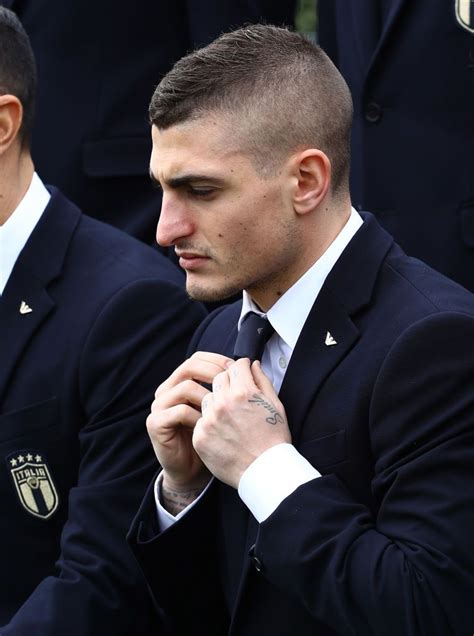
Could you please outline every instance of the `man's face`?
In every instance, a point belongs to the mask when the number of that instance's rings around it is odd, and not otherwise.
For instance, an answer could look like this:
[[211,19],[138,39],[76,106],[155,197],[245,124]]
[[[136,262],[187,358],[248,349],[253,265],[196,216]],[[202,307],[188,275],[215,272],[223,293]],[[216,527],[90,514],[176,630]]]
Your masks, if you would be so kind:
[[150,166],[151,176],[161,184],[163,191],[162,209],[157,229],[157,242],[164,246],[174,245],[181,266],[187,273],[186,287],[189,295],[198,300],[213,301],[227,298],[245,288],[264,310],[272,305],[285,290],[294,282],[299,240],[297,224],[291,201],[291,180],[284,165],[273,176],[264,177],[257,173],[249,155],[237,147],[233,139],[231,127],[220,116],[210,116],[176,125],[161,131],[154,126],[152,130],[153,148]]

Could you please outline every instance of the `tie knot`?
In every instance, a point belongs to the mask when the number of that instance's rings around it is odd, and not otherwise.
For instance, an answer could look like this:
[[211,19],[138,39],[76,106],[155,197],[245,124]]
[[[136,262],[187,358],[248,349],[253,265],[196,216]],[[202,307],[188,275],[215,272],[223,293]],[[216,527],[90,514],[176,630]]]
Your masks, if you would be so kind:
[[234,359],[244,358],[248,358],[252,361],[261,359],[265,345],[272,334],[274,330],[267,318],[260,316],[253,312],[249,312],[244,318],[241,325],[234,348]]

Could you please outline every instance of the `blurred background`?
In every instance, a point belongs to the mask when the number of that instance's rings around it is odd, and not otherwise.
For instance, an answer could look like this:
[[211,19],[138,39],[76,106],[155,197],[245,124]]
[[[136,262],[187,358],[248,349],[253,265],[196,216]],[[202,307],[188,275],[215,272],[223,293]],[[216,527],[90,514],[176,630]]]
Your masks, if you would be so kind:
[[295,21],[295,25],[297,30],[306,34],[314,40],[316,40],[317,23],[316,10],[317,0],[298,0]]

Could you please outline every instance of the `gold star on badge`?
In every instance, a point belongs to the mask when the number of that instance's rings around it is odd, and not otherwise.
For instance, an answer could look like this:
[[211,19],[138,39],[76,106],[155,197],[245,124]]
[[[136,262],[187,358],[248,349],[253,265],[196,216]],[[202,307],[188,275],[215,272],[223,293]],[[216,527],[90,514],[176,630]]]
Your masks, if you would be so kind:
[[42,461],[42,457],[40,455],[36,455],[35,458],[36,462],[40,462]]
[[20,455],[19,454],[18,458],[17,458],[19,463],[23,463],[25,459],[24,456]]
[[29,462],[33,461],[33,456],[30,454],[28,454],[27,457],[27,461]]
[[11,466],[13,467],[17,465],[17,460],[13,458],[14,459],[10,460]]

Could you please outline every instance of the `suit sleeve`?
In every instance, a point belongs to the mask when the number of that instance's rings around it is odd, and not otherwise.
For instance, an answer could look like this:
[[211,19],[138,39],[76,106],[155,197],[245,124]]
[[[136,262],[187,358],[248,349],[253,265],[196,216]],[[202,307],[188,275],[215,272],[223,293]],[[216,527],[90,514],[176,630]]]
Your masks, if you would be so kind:
[[193,508],[166,530],[159,531],[154,494],[154,483],[151,484],[130,530],[128,537],[131,547],[143,570],[151,591],[168,617],[173,636],[221,636],[228,632],[229,618],[224,598],[219,568],[220,561],[217,550],[219,526],[217,519],[218,492],[215,479]]
[[471,634],[474,628],[472,593],[474,589],[474,553],[472,549],[474,530],[474,323],[473,317],[455,313],[434,315],[413,326],[398,339],[385,359],[374,387],[368,422],[375,466],[371,488],[377,505],[373,511],[360,504],[336,475],[326,475],[303,485],[285,500],[259,528],[255,554],[262,563],[262,576],[288,594],[301,601],[314,616],[341,634],[383,634],[387,636],[413,635],[440,636]]
[[[144,580],[125,541],[125,535],[146,488],[157,466],[146,432],[145,422],[156,386],[165,379],[184,358],[189,339],[205,313],[199,306],[190,302],[179,287],[154,279],[131,282],[107,301],[88,333],[79,361],[77,379],[84,424],[78,432],[79,441],[80,467],[76,485],[69,491],[68,518],[61,535],[61,549],[54,573],[41,582],[8,624],[1,629],[2,636],[84,636],[165,634],[164,627],[157,624]],[[65,462],[69,452],[65,449]]]

